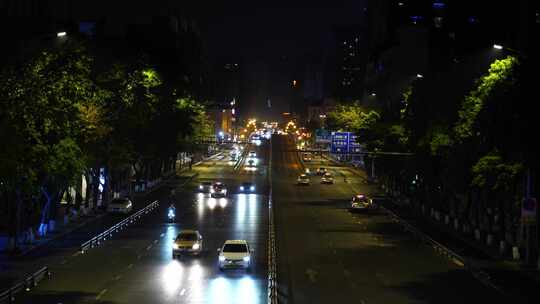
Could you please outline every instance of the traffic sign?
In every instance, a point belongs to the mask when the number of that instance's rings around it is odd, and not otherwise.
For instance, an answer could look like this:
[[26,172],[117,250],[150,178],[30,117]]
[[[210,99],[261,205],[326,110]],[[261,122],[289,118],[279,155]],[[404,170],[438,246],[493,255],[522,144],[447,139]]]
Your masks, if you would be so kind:
[[315,132],[315,142],[318,143],[330,143],[331,141],[331,135],[329,131],[324,129],[317,129]]

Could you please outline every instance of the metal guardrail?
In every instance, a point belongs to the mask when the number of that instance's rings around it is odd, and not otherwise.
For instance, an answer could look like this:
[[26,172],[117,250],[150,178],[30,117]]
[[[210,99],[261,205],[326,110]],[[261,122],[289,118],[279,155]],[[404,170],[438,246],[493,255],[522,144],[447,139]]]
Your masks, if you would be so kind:
[[270,145],[270,152],[268,168],[269,197],[268,200],[269,215],[268,230],[268,298],[268,304],[278,304],[277,281],[277,254],[275,236],[275,232],[272,193],[272,180],[271,176],[272,168],[272,148]]
[[451,250],[442,244],[433,239],[421,231],[416,228],[393,212],[386,208],[382,206],[380,206],[381,209],[391,216],[394,221],[402,225],[408,231],[412,233],[418,237],[423,241],[431,245],[436,252],[442,255],[451,260],[458,265],[464,267],[477,279],[487,286],[493,288],[501,293],[505,293],[501,289],[492,282],[490,277],[488,273],[479,268],[475,266],[460,255]]
[[87,250],[96,247],[100,245],[100,243],[113,236],[112,234],[121,230],[140,219],[142,216],[147,214],[157,208],[159,205],[158,201],[155,201],[150,204],[116,224],[105,231],[97,235],[91,239],[81,244],[80,249],[81,253],[83,253]]
[[[235,164],[233,168],[233,171],[236,171],[240,169],[242,163],[244,162],[248,152],[246,148],[244,148],[244,149],[239,157],[238,161]],[[247,147],[247,146],[248,145],[244,146]]]
[[272,200],[272,191],[270,188],[269,209],[269,227],[268,234],[269,232],[268,243],[268,303],[273,304],[278,303],[277,286],[277,260],[276,262],[277,254],[275,238],[275,232],[273,211]]
[[13,303],[15,300],[15,295],[23,291],[29,291],[33,288],[36,287],[39,282],[45,278],[50,278],[51,274],[47,266],[40,269],[23,280],[15,284],[11,287],[0,294],[0,303]]

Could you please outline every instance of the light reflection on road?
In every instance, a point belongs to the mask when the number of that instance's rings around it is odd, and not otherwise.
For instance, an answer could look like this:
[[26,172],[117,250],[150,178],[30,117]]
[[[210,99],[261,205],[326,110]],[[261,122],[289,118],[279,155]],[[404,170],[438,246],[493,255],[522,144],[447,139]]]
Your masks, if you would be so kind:
[[257,288],[254,280],[246,275],[239,278],[219,277],[211,280],[209,287],[209,303],[232,304],[256,304],[261,303],[260,298],[257,293]]
[[163,288],[166,295],[168,297],[174,296],[181,285],[182,280],[184,272],[183,266],[179,262],[175,260],[171,260],[169,264],[165,265],[162,271],[163,275],[162,276]]
[[[187,257],[176,259],[171,259],[172,244],[178,233],[183,229],[195,229],[184,218],[179,218],[177,224],[167,226],[160,252],[160,258],[164,261],[159,272],[162,297],[164,303],[241,303],[257,304],[265,302],[266,282],[261,282],[261,278],[256,275],[240,270],[221,272],[215,266],[215,248],[207,248],[208,253],[197,257]],[[209,194],[199,193],[194,196],[194,220],[198,225],[202,224],[206,226],[222,216],[228,217],[232,230],[229,234],[218,237],[220,243],[225,239],[246,239],[253,244],[252,235],[257,232],[260,224],[259,213],[263,210],[259,206],[262,196],[255,194],[235,194],[225,198],[211,198]],[[225,213],[219,212],[230,209],[231,213]],[[202,235],[208,239],[211,235]]]

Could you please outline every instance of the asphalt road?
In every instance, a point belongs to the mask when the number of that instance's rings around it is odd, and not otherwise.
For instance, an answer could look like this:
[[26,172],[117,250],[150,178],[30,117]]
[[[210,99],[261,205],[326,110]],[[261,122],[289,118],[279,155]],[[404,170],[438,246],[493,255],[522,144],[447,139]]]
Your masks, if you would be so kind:
[[[177,189],[175,195],[177,218],[176,223],[167,223],[166,210],[169,204],[168,193],[162,193],[160,208],[137,224],[118,234],[101,246],[82,254],[75,253],[51,267],[53,278],[40,284],[37,288],[17,298],[17,303],[224,303],[266,303],[267,293],[267,233],[268,219],[266,166],[268,149],[264,146],[257,148],[259,161],[256,167],[247,169],[243,166],[237,171],[233,171],[233,165],[228,156],[193,167],[199,174],[199,180],[211,180],[222,181],[227,185],[229,193],[227,198],[218,199],[210,198],[208,194],[197,193],[198,179],[181,189]],[[220,272],[217,267],[217,250],[226,239],[246,239],[254,250],[254,264],[251,273],[240,270]],[[203,236],[205,249],[201,256],[172,259],[172,241],[181,229],[198,229]],[[257,188],[255,194],[239,194],[237,190],[243,181],[254,181]]]
[[428,245],[420,241],[382,212],[352,213],[346,208],[353,193],[373,193],[373,189],[344,167],[332,166],[322,159],[305,164],[313,169],[320,166],[328,168],[335,176],[336,183],[332,185],[320,185],[320,177],[313,176],[309,186],[296,186],[296,179],[302,167],[297,152],[291,152],[295,145],[289,137],[275,135],[272,140],[272,172],[273,200],[276,211],[275,215],[277,239],[279,303],[485,303],[511,302],[496,291],[485,286],[461,266],[439,255]]

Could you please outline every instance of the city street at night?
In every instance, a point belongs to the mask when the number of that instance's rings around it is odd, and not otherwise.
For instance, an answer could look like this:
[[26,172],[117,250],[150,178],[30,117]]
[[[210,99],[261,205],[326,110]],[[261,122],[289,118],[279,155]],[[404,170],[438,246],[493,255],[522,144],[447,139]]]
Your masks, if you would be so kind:
[[540,22],[540,0],[520,0],[502,5],[490,1],[372,0],[300,0],[295,2],[131,0],[0,0],[0,33],[4,39],[0,51],[0,304],[145,304],[149,303],[226,304],[377,304],[540,303],[540,178],[540,145],[536,144]]
[[[76,248],[72,248],[73,252],[57,265],[49,265],[53,274],[51,280],[45,281],[37,288],[18,298],[17,303],[226,303],[266,303],[267,273],[266,255],[267,225],[267,208],[266,149],[261,149],[261,156],[257,171],[249,172],[243,167],[233,172],[233,162],[227,157],[214,161],[207,161],[193,169],[200,175],[184,188],[177,190],[175,196],[177,218],[175,223],[168,223],[165,213],[170,202],[167,197],[160,198],[160,207],[144,218],[138,223],[119,233],[99,247],[90,250],[83,254],[77,253]],[[254,265],[252,271],[236,270],[220,271],[217,266],[218,256],[216,250],[228,239],[245,239],[254,249]],[[204,238],[204,250],[200,256],[188,256],[172,259],[172,243],[181,229],[198,229]],[[198,193],[198,179],[221,181],[229,187],[230,195],[225,198],[210,198],[208,194]],[[245,181],[253,181],[258,189],[254,194],[238,193],[238,186]]]

